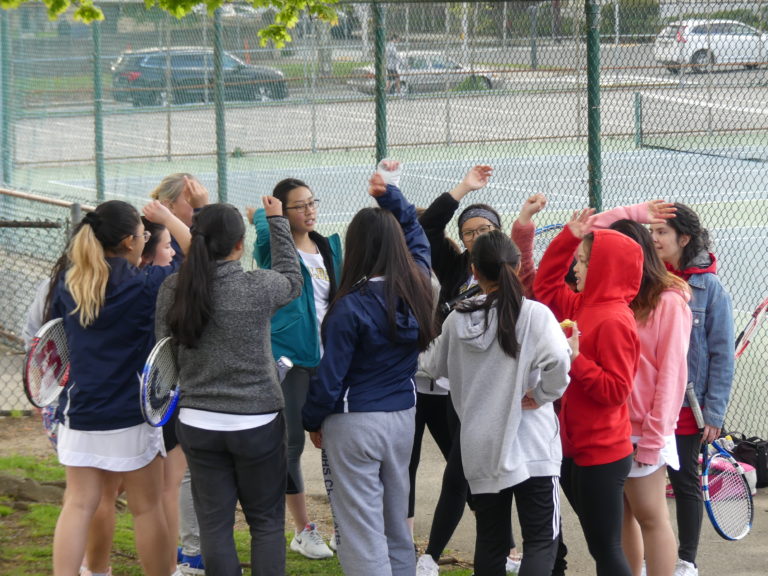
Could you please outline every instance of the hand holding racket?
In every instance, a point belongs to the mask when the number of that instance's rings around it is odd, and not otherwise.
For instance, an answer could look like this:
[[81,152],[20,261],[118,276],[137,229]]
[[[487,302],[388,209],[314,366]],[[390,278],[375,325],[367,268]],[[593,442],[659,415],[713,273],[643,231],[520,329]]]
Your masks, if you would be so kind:
[[738,336],[736,340],[736,346],[735,357],[738,358],[743,355],[755,334],[768,313],[768,296],[754,311],[750,320]]
[[[701,489],[706,510],[712,524],[718,534],[726,540],[738,540],[744,538],[749,532],[753,523],[754,509],[751,491],[742,466],[715,440],[710,444],[702,444],[702,462]],[[703,416],[692,386],[686,389],[687,397],[699,427],[704,428]],[[710,456],[710,446],[714,453]]]
[[59,318],[48,322],[41,327],[36,334],[29,349],[26,354],[22,378],[26,396],[33,405],[40,408],[45,407],[54,402],[68,381],[70,368],[68,346],[64,329],[63,320]]

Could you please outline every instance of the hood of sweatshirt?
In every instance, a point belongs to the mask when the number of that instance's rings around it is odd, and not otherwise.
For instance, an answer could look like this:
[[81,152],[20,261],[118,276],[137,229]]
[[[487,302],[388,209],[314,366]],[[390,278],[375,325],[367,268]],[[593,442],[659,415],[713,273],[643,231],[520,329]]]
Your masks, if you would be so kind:
[[708,273],[717,274],[717,262],[714,254],[706,251],[700,251],[694,258],[688,267],[682,270],[678,270],[669,264],[665,263],[667,270],[687,281],[691,275]]
[[[402,343],[417,342],[419,335],[419,325],[415,316],[406,302],[402,299],[398,298],[395,308],[395,322],[396,328],[394,338],[389,338],[396,343]],[[386,301],[386,286],[384,281],[369,281],[361,293],[362,296],[364,290],[371,295],[382,313],[372,314],[372,318],[379,322],[383,321],[384,325],[380,327],[383,334],[390,336],[389,321],[387,314],[388,307]]]
[[636,296],[639,290],[642,278],[643,256],[641,246],[630,238],[614,230],[596,230],[589,260],[586,280],[582,296],[582,306],[591,306],[614,302],[622,302],[629,304]]
[[[477,310],[469,313],[457,311],[452,312],[456,318],[456,327],[457,335],[464,344],[472,348],[479,350],[487,350],[497,339],[497,324],[496,320],[497,312],[495,306],[486,312],[485,310]],[[475,301],[481,301],[486,297],[483,295],[472,299]]]

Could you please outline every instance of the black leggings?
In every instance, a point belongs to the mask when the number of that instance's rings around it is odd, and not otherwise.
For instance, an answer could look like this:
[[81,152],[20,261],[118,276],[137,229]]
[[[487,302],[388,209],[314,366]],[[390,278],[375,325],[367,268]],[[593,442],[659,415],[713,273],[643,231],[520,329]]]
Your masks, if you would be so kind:
[[563,458],[561,470],[561,485],[566,496],[578,516],[590,553],[596,562],[597,576],[633,576],[622,548],[621,539],[624,504],[623,493],[625,480],[631,468],[632,456],[630,455],[622,459],[606,464],[591,466],[578,466],[569,458]]
[[[464,513],[465,503],[469,502],[472,509],[471,496],[468,484],[464,474],[460,446],[460,427],[459,420],[452,403],[448,401],[447,419],[449,426],[453,431],[451,448],[443,475],[441,491],[435,510],[428,543],[425,553],[433,557],[437,561],[450,540]],[[513,535],[510,527],[510,534],[509,549],[515,547]]]
[[678,555],[680,559],[695,564],[703,517],[703,504],[700,486],[699,465],[699,458],[701,447],[701,434],[677,435],[676,442],[680,463],[680,470],[667,469],[675,497],[679,544]]
[[419,466],[423,436],[426,428],[428,428],[439,449],[447,461],[450,452],[452,433],[447,421],[447,407],[450,402],[448,395],[440,395],[417,393],[414,442],[409,466],[410,488],[408,507],[408,517],[412,518],[415,514],[415,491],[417,471]]

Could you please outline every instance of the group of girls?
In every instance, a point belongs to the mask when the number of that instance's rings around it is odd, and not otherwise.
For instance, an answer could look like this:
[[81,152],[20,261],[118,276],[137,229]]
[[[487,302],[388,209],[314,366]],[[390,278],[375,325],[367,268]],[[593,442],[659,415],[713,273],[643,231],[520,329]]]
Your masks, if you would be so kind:
[[[578,515],[599,575],[639,575],[644,559],[648,575],[694,574],[702,507],[695,481],[698,444],[720,434],[733,370],[730,299],[717,278],[706,232],[688,207],[655,202],[599,216],[578,212],[548,249],[536,272],[532,262],[533,216],[547,201],[539,194],[527,199],[509,237],[502,233],[500,215],[487,204],[472,204],[458,216],[463,252],[444,233],[463,196],[486,185],[493,171],[489,166],[474,166],[456,188],[438,198],[419,218],[392,178],[398,163],[386,163],[370,180],[368,192],[379,206],[358,211],[347,229],[342,263],[340,238],[316,232],[318,200],[304,181],[285,179],[247,217],[258,229],[254,255],[261,269],[243,271],[245,232],[242,215],[229,204],[208,204],[198,182],[183,174],[176,195],[167,185],[144,210],[148,221],[166,226],[148,231],[134,208],[120,201],[104,202],[77,227],[50,287],[50,318],[63,317],[71,352],[71,377],[61,397],[58,454],[67,471],[67,493],[54,538],[54,574],[76,575],[85,552],[88,528],[105,487],[113,494],[120,479],[136,522],[136,544],[145,574],[163,576],[176,573],[175,528],[169,514],[186,463],[189,467],[202,556],[208,572],[227,576],[241,573],[232,533],[236,501],[240,502],[251,533],[252,573],[276,576],[285,572],[284,522],[286,504],[297,527],[290,547],[314,559],[332,555],[307,513],[300,463],[305,429],[322,453],[323,471],[336,527],[331,543],[348,575],[437,573],[437,561],[469,501],[477,516],[476,575],[499,576],[510,568],[512,499],[516,497],[525,553],[516,569],[522,575],[558,573],[564,566],[557,479]],[[182,393],[177,423],[162,435],[141,420],[134,379],[155,340],[168,334],[177,342]],[[411,523],[418,444],[425,425],[437,433],[447,464],[428,549],[416,564]],[[679,550],[675,555],[663,495],[666,464],[678,499]],[[708,424],[701,435],[682,397],[686,382],[692,382]],[[281,386],[273,360],[285,354],[295,362]],[[438,302],[456,305],[451,314],[436,313],[430,273],[440,282]],[[161,246],[150,256],[140,257],[153,233]],[[564,282],[575,253],[575,291]],[[420,355],[423,381],[418,395],[414,382]],[[178,463],[161,459],[179,443]],[[424,400],[438,385],[451,393]],[[628,220],[624,216],[652,224],[652,232]],[[575,321],[567,335],[557,321]]]

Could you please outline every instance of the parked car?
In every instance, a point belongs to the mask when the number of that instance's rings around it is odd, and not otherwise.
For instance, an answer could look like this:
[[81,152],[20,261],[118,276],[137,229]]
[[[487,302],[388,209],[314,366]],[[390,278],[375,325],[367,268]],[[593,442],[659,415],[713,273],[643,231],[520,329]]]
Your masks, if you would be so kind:
[[[486,69],[469,69],[439,52],[419,51],[400,52],[405,64],[404,69],[400,71],[401,91],[412,93],[431,92],[454,89],[470,79],[474,79],[475,83],[473,87],[488,89],[500,87],[501,81],[500,76]],[[375,80],[374,65],[353,69],[347,82],[350,87],[367,94],[373,94],[375,89]]]
[[654,48],[655,60],[675,74],[687,65],[696,73],[708,71],[716,64],[731,64],[742,65],[748,68],[755,68],[766,61],[768,53],[768,34],[741,22],[732,20],[699,20],[692,19],[674,22],[665,27],[656,39]]
[[[180,103],[212,101],[214,80],[213,49],[190,47],[168,49],[156,48],[125,52],[112,64],[113,80],[113,98],[117,101],[133,102],[134,106],[162,105],[168,102]],[[283,72],[270,67],[248,65],[229,53],[223,52],[223,72],[224,94],[226,100],[259,101],[284,99],[289,94]]]

